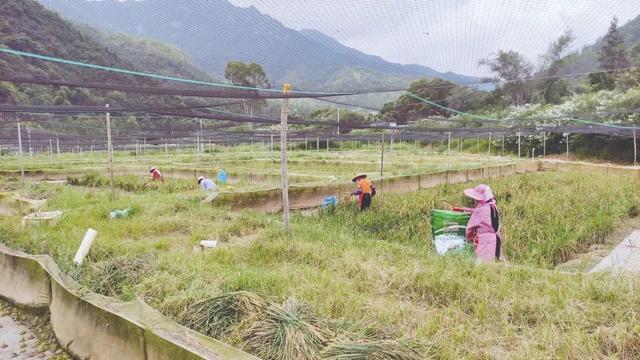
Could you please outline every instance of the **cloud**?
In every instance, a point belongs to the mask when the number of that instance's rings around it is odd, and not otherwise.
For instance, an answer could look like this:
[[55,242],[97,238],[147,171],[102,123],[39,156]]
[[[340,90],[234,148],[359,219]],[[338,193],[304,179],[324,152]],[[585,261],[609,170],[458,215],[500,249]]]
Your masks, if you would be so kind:
[[390,61],[426,65],[441,71],[449,71],[480,76],[488,72],[477,65],[479,59],[489,56],[502,48],[522,52],[530,61],[536,62],[539,55],[545,52],[551,42],[569,28],[577,35],[573,46],[574,50],[590,44],[605,33],[613,16],[617,16],[622,24],[640,14],[637,0],[583,0],[569,1],[547,0],[373,0],[230,0],[234,5],[255,7],[260,11],[277,19],[287,26],[295,29],[312,28],[330,35],[344,44],[373,55],[379,55]]

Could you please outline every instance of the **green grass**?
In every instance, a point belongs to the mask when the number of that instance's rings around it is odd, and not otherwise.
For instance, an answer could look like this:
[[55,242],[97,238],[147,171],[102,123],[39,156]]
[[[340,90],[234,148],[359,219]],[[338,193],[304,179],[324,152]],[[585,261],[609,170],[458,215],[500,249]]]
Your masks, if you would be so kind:
[[[279,215],[259,214],[249,210],[238,213],[200,203],[201,193],[152,191],[122,192],[112,203],[107,189],[27,183],[26,193],[50,195],[48,208],[65,210],[64,218],[56,224],[22,229],[16,216],[0,219],[0,242],[31,253],[49,253],[63,269],[87,289],[125,300],[138,296],[166,315],[268,359],[308,358],[357,359],[392,359],[439,358],[630,358],[640,357],[640,281],[633,279],[611,279],[604,275],[566,274],[548,270],[566,257],[598,241],[624,217],[636,213],[640,197],[640,184],[629,178],[589,174],[547,172],[490,180],[502,214],[505,251],[512,264],[477,265],[461,257],[439,257],[431,250],[428,212],[444,200],[463,204],[462,185],[448,185],[401,195],[380,194],[369,211],[360,214],[351,203],[312,215],[294,214],[291,234],[282,233]],[[75,269],[71,261],[85,231],[92,226],[99,234],[83,269]],[[128,219],[108,220],[109,209],[133,206],[137,213]],[[216,250],[194,253],[191,248],[203,239],[221,239],[221,246]],[[238,292],[256,301],[236,301]],[[4,187],[18,187],[16,180],[5,180]],[[349,351],[352,357],[338,356]]]

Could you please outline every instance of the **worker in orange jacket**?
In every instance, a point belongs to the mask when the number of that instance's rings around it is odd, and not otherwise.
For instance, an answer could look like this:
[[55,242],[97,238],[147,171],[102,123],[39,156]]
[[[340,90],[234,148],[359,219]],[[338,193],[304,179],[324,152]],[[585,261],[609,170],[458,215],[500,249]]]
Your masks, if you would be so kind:
[[357,189],[351,194],[358,197],[358,202],[361,211],[366,210],[371,204],[372,198],[376,195],[376,191],[375,187],[371,181],[367,179],[367,174],[359,174],[351,180],[357,184]]

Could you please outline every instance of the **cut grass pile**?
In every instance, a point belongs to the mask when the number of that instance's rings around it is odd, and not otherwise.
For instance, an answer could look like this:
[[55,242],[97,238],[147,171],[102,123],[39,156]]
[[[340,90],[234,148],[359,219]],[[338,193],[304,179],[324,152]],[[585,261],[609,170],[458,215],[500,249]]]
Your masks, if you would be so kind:
[[[280,216],[259,214],[249,211],[237,213],[199,203],[200,198],[188,193],[139,192],[122,194],[112,203],[107,189],[29,184],[28,190],[51,192],[49,207],[66,211],[62,221],[48,226],[21,228],[16,217],[0,219],[0,242],[31,253],[49,253],[63,269],[88,289],[127,300],[136,296],[182,323],[268,359],[341,359],[494,358],[637,358],[640,354],[640,284],[636,279],[613,279],[603,275],[569,275],[545,269],[600,238],[621,219],[636,212],[640,197],[640,185],[631,178],[577,173],[537,173],[487,181],[496,193],[504,227],[504,247],[512,264],[478,265],[461,257],[439,257],[431,251],[428,212],[435,207],[442,207],[442,200],[463,204],[462,185],[448,185],[407,194],[377,196],[370,211],[360,214],[351,203],[311,216],[293,215],[291,234],[281,232]],[[98,237],[84,267],[77,271],[70,262],[87,227],[98,229]],[[201,239],[222,239],[221,246],[213,251],[192,253],[192,247]],[[108,220],[108,209],[134,206],[138,212],[128,219]],[[254,241],[242,244],[237,237],[257,233]]]

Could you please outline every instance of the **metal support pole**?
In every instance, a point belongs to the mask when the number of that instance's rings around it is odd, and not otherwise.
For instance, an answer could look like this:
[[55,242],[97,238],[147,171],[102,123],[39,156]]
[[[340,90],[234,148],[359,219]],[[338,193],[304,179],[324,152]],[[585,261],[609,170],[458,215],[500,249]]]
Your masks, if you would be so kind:
[[[287,134],[288,126],[287,128],[289,99],[288,97],[284,97],[282,102],[281,115],[281,173],[282,187],[283,209],[283,222],[285,231],[290,231],[289,214],[288,180],[287,155]],[[291,86],[290,84],[284,84],[283,90],[285,94],[289,93]]]
[[23,152],[21,134],[21,125],[19,121],[18,122],[18,135],[19,155],[19,159],[21,174],[22,183],[24,184],[25,178],[24,171]]
[[[111,133],[111,129],[110,112],[106,113],[107,137],[108,152],[109,170],[109,176],[111,192],[111,198],[115,200],[115,194],[113,180],[113,150]],[[106,104],[106,108],[109,109],[109,104]]]

